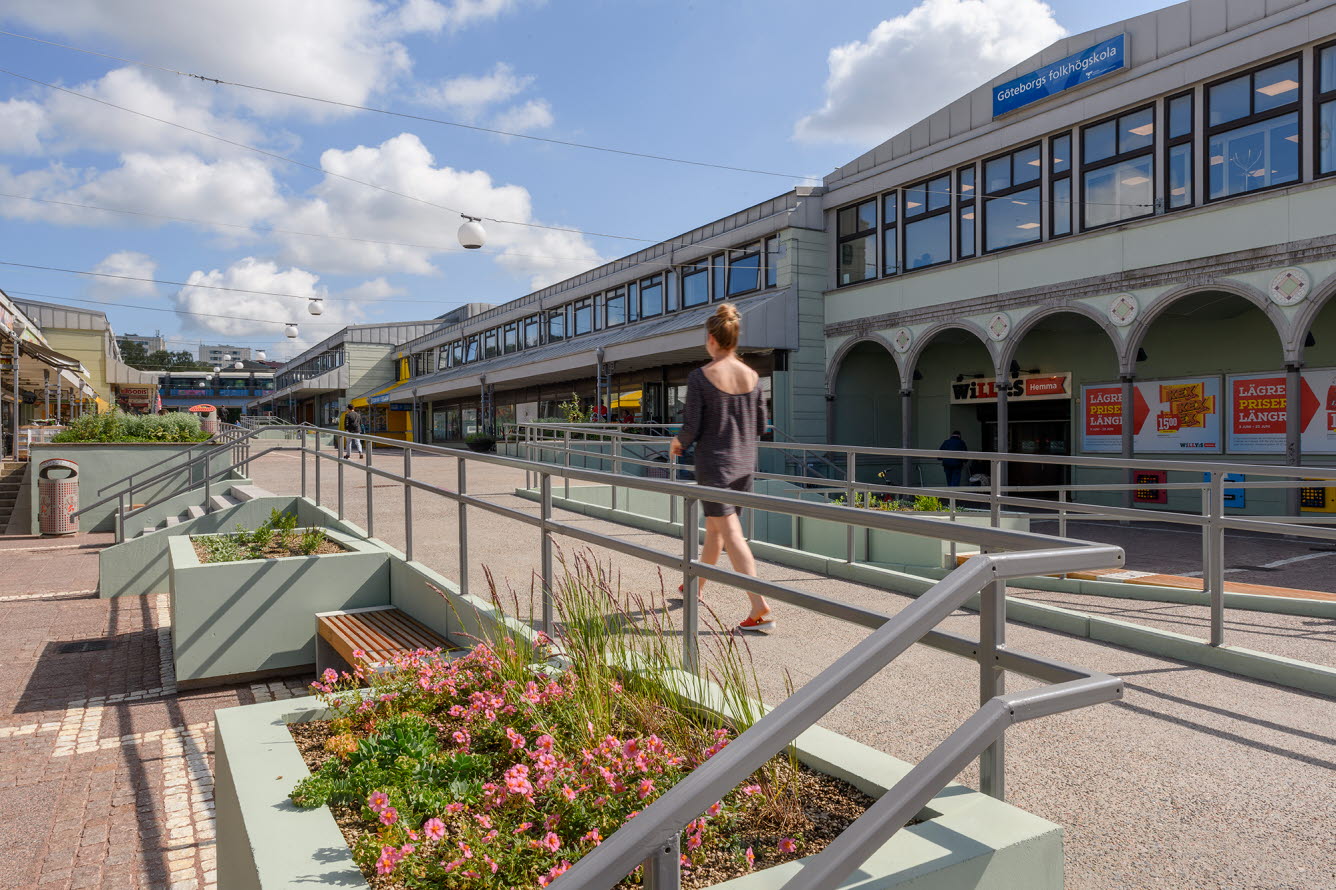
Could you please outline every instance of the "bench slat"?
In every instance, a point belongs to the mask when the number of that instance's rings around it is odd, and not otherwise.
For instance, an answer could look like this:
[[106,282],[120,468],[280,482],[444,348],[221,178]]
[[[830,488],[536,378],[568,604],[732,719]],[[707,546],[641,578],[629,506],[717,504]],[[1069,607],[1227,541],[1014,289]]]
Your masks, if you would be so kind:
[[438,648],[449,650],[454,648],[450,642],[401,610],[386,608],[340,613],[328,613],[317,616],[318,632],[348,664],[354,663],[353,651],[361,648],[367,655],[367,660],[374,664],[390,661],[395,655],[410,653],[420,649],[433,650]]

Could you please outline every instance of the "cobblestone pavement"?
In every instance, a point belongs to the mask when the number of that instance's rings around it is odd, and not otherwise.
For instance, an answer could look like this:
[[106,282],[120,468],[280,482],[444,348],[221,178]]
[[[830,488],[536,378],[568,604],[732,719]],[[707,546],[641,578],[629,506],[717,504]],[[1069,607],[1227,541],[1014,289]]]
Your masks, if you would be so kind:
[[217,887],[213,792],[213,714],[216,709],[304,694],[302,680],[284,680],[178,693],[170,657],[170,610],[167,596],[105,600],[96,598],[97,553],[110,537],[89,535],[58,543],[27,538],[0,538],[0,636],[5,642],[0,680],[0,851],[0,888],[83,888],[185,890]]

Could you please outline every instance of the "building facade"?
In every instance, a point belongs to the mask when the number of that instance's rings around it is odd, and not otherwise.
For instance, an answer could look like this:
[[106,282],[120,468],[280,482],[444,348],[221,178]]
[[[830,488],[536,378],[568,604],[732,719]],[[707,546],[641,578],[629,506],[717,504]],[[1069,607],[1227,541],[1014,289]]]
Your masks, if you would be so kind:
[[198,358],[201,363],[213,365],[218,365],[226,361],[246,361],[252,359],[252,348],[226,345],[209,345],[201,344],[198,348]]
[[121,342],[128,342],[135,343],[143,347],[148,354],[158,351],[166,351],[167,347],[165,340],[160,333],[152,336],[145,335],[129,334],[119,335],[118,340]]
[[[970,448],[1039,454],[1207,457],[1249,461],[1328,464],[1336,447],[1336,263],[1336,2],[1244,2],[1192,1],[1064,39],[836,171],[825,182],[827,249],[825,327],[829,438],[842,443],[934,448],[953,430],[960,430]],[[1070,480],[1063,467],[1012,464],[1011,483],[1043,485]],[[909,467],[910,483],[942,484],[944,474],[935,461]]]

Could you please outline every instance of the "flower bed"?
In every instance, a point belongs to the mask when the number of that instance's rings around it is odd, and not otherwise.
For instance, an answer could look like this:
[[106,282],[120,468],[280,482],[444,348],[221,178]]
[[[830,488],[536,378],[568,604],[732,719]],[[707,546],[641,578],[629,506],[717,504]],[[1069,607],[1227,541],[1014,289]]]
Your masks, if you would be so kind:
[[[564,630],[556,644],[561,668],[508,638],[498,638],[451,662],[424,651],[398,660],[390,672],[327,673],[314,687],[334,715],[333,720],[294,726],[293,733],[313,774],[292,790],[292,803],[305,808],[329,804],[369,884],[376,888],[492,888],[546,886],[694,768],[724,748],[748,719],[729,724],[713,712],[684,705],[662,630],[632,652],[595,609],[607,605],[616,617],[630,614],[626,604],[608,602],[600,570],[584,561],[564,584],[558,602]],[[684,887],[703,887],[819,851],[872,802],[852,787],[778,757],[692,822],[682,836]],[[732,711],[754,688],[741,642],[725,634],[712,662]]]
[[297,529],[297,513],[282,511],[274,508],[269,518],[252,530],[239,526],[234,533],[192,537],[192,544],[201,563],[205,564],[328,554],[347,552],[347,548],[330,538],[326,530],[319,528]]

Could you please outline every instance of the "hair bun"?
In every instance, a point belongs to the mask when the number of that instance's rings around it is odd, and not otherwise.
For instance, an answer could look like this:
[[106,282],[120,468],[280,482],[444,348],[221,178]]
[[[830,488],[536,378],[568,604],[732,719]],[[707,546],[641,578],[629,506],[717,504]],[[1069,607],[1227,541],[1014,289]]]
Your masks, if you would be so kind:
[[736,307],[729,303],[721,303],[716,310],[715,315],[725,322],[735,322],[739,320],[740,315]]

